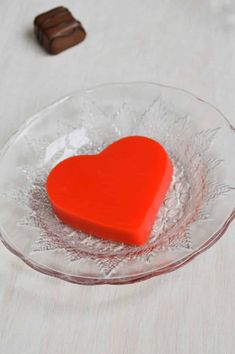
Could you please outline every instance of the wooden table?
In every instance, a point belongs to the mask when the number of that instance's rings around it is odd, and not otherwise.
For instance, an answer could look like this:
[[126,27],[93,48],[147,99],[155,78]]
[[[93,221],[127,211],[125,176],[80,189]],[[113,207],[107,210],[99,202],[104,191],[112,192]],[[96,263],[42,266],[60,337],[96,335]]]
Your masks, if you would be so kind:
[[[81,45],[56,56],[47,56],[36,43],[32,30],[32,22],[35,15],[58,5],[58,1],[16,0],[0,0],[0,145],[2,146],[24,120],[54,100],[74,90],[106,82],[125,81],[155,81],[188,89],[217,106],[235,123],[235,2],[227,0],[144,0],[64,0],[64,4],[82,21],[88,33],[86,41]],[[235,354],[235,222],[219,242],[191,263],[175,272],[140,283],[126,286],[105,286],[89,287],[73,285],[35,272],[0,245],[0,354],[63,354],[67,353],[160,354]]]

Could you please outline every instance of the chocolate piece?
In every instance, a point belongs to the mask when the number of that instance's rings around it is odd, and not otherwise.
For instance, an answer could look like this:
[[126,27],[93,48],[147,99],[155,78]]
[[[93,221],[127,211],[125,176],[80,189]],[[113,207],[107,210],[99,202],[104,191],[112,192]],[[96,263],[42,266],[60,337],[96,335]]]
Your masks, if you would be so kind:
[[34,21],[34,27],[36,36],[40,44],[51,54],[57,54],[64,50],[73,46],[79,43],[85,39],[86,33],[80,22],[75,19],[72,15],[69,10],[64,7],[58,7],[56,8],[37,16]]

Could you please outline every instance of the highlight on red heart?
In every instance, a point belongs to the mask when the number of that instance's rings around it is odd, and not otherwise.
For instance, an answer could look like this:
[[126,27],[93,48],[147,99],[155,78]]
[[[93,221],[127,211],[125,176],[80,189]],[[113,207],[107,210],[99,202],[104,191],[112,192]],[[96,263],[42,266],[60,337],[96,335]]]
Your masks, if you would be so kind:
[[71,227],[79,229],[89,234],[109,240],[136,245],[142,245],[147,241],[156,216],[171,182],[173,171],[173,165],[165,149],[155,140],[141,136],[129,136],[114,142],[97,155],[83,155],[67,158],[54,167],[47,178],[46,188],[53,210],[60,220]]

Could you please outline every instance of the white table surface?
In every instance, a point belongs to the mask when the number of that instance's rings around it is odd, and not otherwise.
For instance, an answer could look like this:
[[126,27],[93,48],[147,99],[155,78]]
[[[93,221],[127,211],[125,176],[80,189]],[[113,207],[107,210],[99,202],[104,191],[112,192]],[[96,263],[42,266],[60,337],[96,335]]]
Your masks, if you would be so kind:
[[[32,19],[38,14],[63,3],[56,1],[20,0],[0,0],[0,146],[4,144],[12,132],[16,130],[25,119],[56,99],[74,90],[106,82],[123,81],[155,81],[188,89],[217,106],[235,123],[235,2],[223,0],[88,0],[64,0],[63,5],[67,6],[83,23],[88,33],[86,42],[57,56],[50,56],[44,53],[35,41],[32,31]],[[178,271],[143,282],[125,286],[104,286],[88,287],[70,284],[35,272],[10,253],[0,243],[0,354],[41,354],[88,353],[143,354],[235,354],[235,222],[219,242],[206,252]]]

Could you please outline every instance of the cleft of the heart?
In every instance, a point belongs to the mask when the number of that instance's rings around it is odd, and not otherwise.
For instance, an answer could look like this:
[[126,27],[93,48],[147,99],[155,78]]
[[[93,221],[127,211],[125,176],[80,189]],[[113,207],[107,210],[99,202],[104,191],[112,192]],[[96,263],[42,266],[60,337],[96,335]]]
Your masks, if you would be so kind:
[[84,155],[67,158],[54,167],[48,176],[46,186],[49,200],[56,215],[66,224],[74,228],[79,229],[87,233],[104,239],[136,245],[143,245],[148,239],[156,216],[171,182],[173,170],[173,165],[165,149],[156,141],[146,137],[138,136],[129,136],[114,142],[97,155]]

